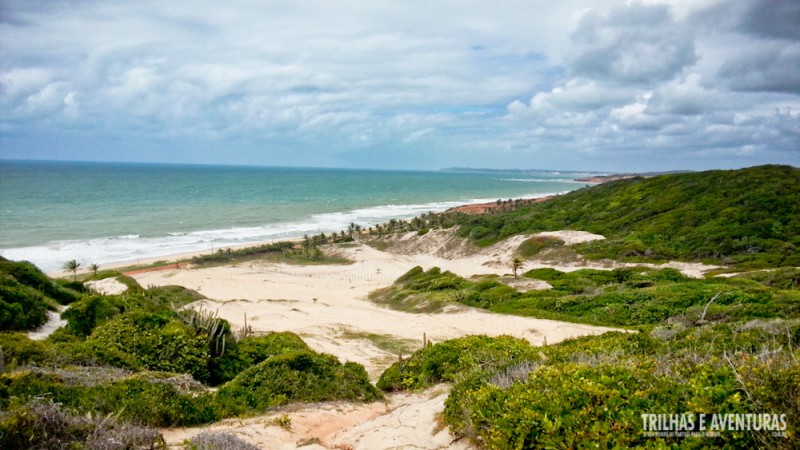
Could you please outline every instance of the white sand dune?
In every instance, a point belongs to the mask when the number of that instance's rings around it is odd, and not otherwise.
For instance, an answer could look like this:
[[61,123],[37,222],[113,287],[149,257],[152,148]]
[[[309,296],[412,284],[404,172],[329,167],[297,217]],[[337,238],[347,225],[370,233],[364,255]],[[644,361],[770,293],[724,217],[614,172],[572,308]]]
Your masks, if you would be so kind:
[[[516,236],[488,248],[478,249],[446,230],[434,230],[423,236],[410,233],[383,241],[389,251],[383,251],[361,244],[340,250],[355,263],[348,265],[320,265],[298,266],[260,262],[236,266],[163,270],[134,274],[134,278],[143,286],[180,285],[197,291],[210,299],[197,302],[190,306],[215,311],[238,329],[248,324],[255,332],[290,331],[297,333],[315,350],[335,355],[342,361],[353,361],[364,365],[373,382],[397,357],[395,353],[381,349],[370,336],[377,336],[404,344],[411,350],[422,346],[423,338],[437,342],[468,335],[509,335],[525,339],[536,345],[556,343],[571,337],[604,333],[612,328],[497,314],[456,305],[434,314],[415,314],[384,308],[369,301],[367,296],[373,290],[391,285],[394,280],[415,266],[427,269],[439,267],[465,277],[483,274],[509,275],[514,252],[528,236]],[[263,448],[287,449],[302,448],[377,449],[396,448],[451,449],[469,448],[466,442],[453,441],[447,430],[436,428],[436,415],[442,410],[448,389],[440,387],[423,393],[390,395],[387,403],[360,405],[341,403],[298,406],[287,411],[250,419],[233,419],[199,429],[164,430],[167,440],[174,445],[203,430],[230,430]],[[526,261],[526,269],[550,266],[565,272],[590,267],[607,269],[626,265],[579,261],[563,266],[541,261]],[[604,237],[578,231],[540,233],[557,237],[570,244]],[[274,417],[287,413],[292,421],[291,431],[274,425]],[[687,264],[672,264],[680,270],[698,274],[712,267]],[[525,279],[521,289],[548,288],[547,284]]]

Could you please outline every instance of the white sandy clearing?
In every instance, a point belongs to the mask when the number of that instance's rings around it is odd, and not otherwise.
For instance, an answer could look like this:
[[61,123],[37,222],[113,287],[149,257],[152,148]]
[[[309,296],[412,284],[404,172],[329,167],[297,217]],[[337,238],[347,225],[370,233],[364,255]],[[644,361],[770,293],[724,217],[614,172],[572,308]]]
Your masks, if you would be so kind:
[[486,257],[470,257],[452,260],[423,255],[400,255],[378,251],[363,244],[344,250],[356,262],[349,265],[294,266],[255,263],[244,266],[169,270],[132,275],[142,285],[179,285],[195,290],[211,299],[193,303],[193,307],[216,311],[236,329],[248,324],[255,332],[291,331],[300,335],[314,350],[332,354],[344,361],[353,361],[364,365],[373,380],[396,359],[397,355],[382,350],[365,338],[345,338],[356,333],[383,335],[399,341],[416,343],[416,349],[422,345],[423,338],[437,342],[468,335],[509,335],[529,340],[533,344],[554,343],[572,337],[606,332],[613,329],[557,321],[496,314],[472,308],[454,306],[441,314],[415,314],[384,308],[366,300],[369,292],[392,284],[395,279],[417,265],[427,269],[437,266],[466,277],[484,273],[505,273],[505,268],[485,266]]
[[[343,361],[353,361],[363,365],[374,381],[398,356],[381,349],[367,335],[379,335],[420,347],[424,336],[435,342],[474,334],[509,335],[526,339],[536,345],[556,343],[571,337],[603,333],[613,329],[557,321],[502,315],[456,305],[438,314],[414,314],[383,308],[369,301],[366,296],[373,290],[391,285],[394,280],[415,266],[426,268],[439,267],[465,277],[482,274],[496,274],[509,284],[510,262],[519,245],[530,236],[515,236],[489,248],[477,249],[455,236],[452,231],[432,231],[422,237],[412,233],[398,237],[386,252],[360,244],[341,250],[355,263],[348,265],[291,266],[283,264],[261,263],[199,269],[172,269],[131,275],[143,286],[180,285],[197,291],[211,299],[197,302],[190,306],[216,311],[237,329],[249,324],[255,332],[292,331],[300,335],[314,350],[334,355]],[[165,437],[173,446],[202,431],[229,430],[262,448],[279,449],[382,449],[393,448],[460,449],[469,448],[464,441],[453,442],[448,432],[437,428],[437,414],[442,411],[448,387],[423,393],[390,395],[388,402],[363,405],[340,403],[298,406],[256,418],[228,420],[200,428],[164,430]],[[540,233],[558,237],[570,243],[602,238],[587,232]],[[593,267],[585,261],[564,266],[528,261],[525,269],[535,268],[535,264],[564,271]],[[289,430],[276,426],[273,419],[287,413],[293,423]],[[537,288],[536,283],[523,285],[521,289]],[[610,269],[596,262],[596,268]]]
[[47,321],[40,327],[32,331],[26,332],[29,339],[36,340],[44,340],[57,329],[67,324],[66,320],[61,319],[60,314],[67,308],[60,305],[56,307],[58,311],[47,311]]
[[[443,411],[449,385],[440,385],[418,393],[388,394],[386,401],[367,404],[356,404],[337,402],[307,405],[295,405],[258,417],[243,419],[228,419],[205,427],[163,429],[162,433],[168,445],[173,448],[183,448],[181,444],[201,432],[229,432],[261,448],[281,450],[308,449],[346,449],[359,450],[402,449],[459,450],[472,448],[464,441],[454,441],[448,430],[437,426],[437,415]],[[282,427],[277,422],[288,418],[290,425]]]
[[106,295],[117,295],[125,292],[129,288],[114,277],[86,282],[85,285],[99,294]]

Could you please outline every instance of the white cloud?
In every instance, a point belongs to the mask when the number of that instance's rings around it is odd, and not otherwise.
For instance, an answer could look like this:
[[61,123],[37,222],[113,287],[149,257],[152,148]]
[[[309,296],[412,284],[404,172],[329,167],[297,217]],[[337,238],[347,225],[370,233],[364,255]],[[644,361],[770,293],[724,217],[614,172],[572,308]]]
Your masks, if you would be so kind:
[[[257,2],[246,0],[227,2],[51,2],[8,0],[0,11],[0,39],[5,44],[0,60],[0,127],[26,139],[67,129],[79,130],[88,149],[94,134],[137,137],[157,147],[161,139],[212,139],[216,144],[174,155],[176,159],[219,160],[207,148],[245,145],[238,163],[273,162],[271,149],[297,149],[281,153],[284,162],[303,165],[313,153],[332,164],[362,163],[365,152],[401,152],[404,159],[454,166],[464,155],[487,166],[507,162],[494,156],[498,150],[517,155],[515,166],[543,164],[550,167],[579,168],[588,156],[624,163],[626,154],[685,152],[742,157],[742,148],[749,148],[748,161],[769,161],[775,156],[797,162],[800,140],[795,119],[800,108],[796,71],[800,58],[800,37],[792,25],[797,3],[774,0],[645,0],[581,0],[487,3],[483,1],[445,2]],[[398,159],[372,157],[375,165],[395,163]],[[3,155],[20,152],[4,141]]]

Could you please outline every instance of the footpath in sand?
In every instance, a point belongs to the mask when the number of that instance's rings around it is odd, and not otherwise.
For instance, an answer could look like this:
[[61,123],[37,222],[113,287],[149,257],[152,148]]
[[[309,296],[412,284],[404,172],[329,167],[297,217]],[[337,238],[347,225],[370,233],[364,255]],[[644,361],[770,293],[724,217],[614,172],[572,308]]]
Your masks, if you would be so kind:
[[[210,299],[194,303],[192,307],[215,311],[237,328],[248,325],[256,332],[291,331],[300,335],[314,350],[334,355],[342,361],[353,361],[364,365],[373,382],[398,358],[397,354],[378,347],[377,338],[410,352],[422,346],[423,336],[434,343],[471,334],[508,335],[526,339],[535,345],[556,343],[571,337],[604,333],[612,328],[498,314],[456,305],[438,313],[426,314],[401,312],[376,305],[366,298],[371,291],[388,286],[413,267],[439,267],[465,277],[481,274],[508,275],[514,251],[527,236],[517,236],[487,249],[477,250],[447,231],[433,231],[422,237],[413,233],[385,242],[388,251],[380,251],[361,243],[341,250],[354,264],[297,266],[259,262],[230,266],[195,269],[185,268],[131,274],[142,286],[180,285],[197,291]],[[466,442],[453,440],[446,429],[437,426],[437,416],[442,410],[449,386],[438,386],[421,393],[388,394],[387,401],[363,405],[337,402],[318,405],[303,405],[248,419],[229,419],[206,427],[163,430],[167,442],[174,447],[201,431],[229,431],[261,448],[288,449],[377,449],[394,448],[459,449],[470,448]],[[588,233],[570,232],[551,233],[569,244],[603,237]],[[567,271],[588,267],[585,263],[563,266],[531,261],[525,268],[548,266]],[[278,426],[275,419],[285,415],[291,420],[291,427]],[[687,271],[703,271],[704,267],[683,267]],[[535,282],[526,289],[549,287]]]

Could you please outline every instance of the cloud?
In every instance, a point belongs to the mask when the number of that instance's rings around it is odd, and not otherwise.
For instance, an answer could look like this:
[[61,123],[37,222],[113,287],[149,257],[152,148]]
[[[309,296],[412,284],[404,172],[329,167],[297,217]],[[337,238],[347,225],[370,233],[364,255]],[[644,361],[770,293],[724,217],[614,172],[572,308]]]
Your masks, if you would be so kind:
[[573,75],[595,78],[623,83],[649,83],[668,80],[680,73],[683,69],[694,64],[697,60],[692,33],[673,19],[670,8],[666,5],[649,5],[633,3],[628,5],[616,7],[606,14],[591,11],[584,15],[571,38],[573,46],[570,61],[570,68]]
[[800,41],[796,29],[797,2],[720,0],[566,0],[556,3],[540,0],[494,4],[472,0],[457,3],[411,1],[403,3],[344,1],[275,2],[233,1],[52,2],[9,0],[0,4],[0,129],[5,130],[0,152],[15,157],[100,159],[133,158],[139,144],[142,157],[180,161],[305,165],[314,160],[326,165],[390,167],[397,164],[423,168],[473,164],[612,170],[626,164],[673,166],[685,162],[660,156],[672,153],[701,155],[695,164],[712,166],[762,161],[797,162],[800,143],[795,120],[800,109],[796,69],[800,64]]
[[[739,91],[771,91],[792,93],[796,94],[800,93],[800,77],[798,73],[800,66],[800,43],[788,44],[767,44],[751,51],[747,51],[728,60],[720,67],[718,75],[731,89]],[[796,24],[800,27],[800,21]]]

